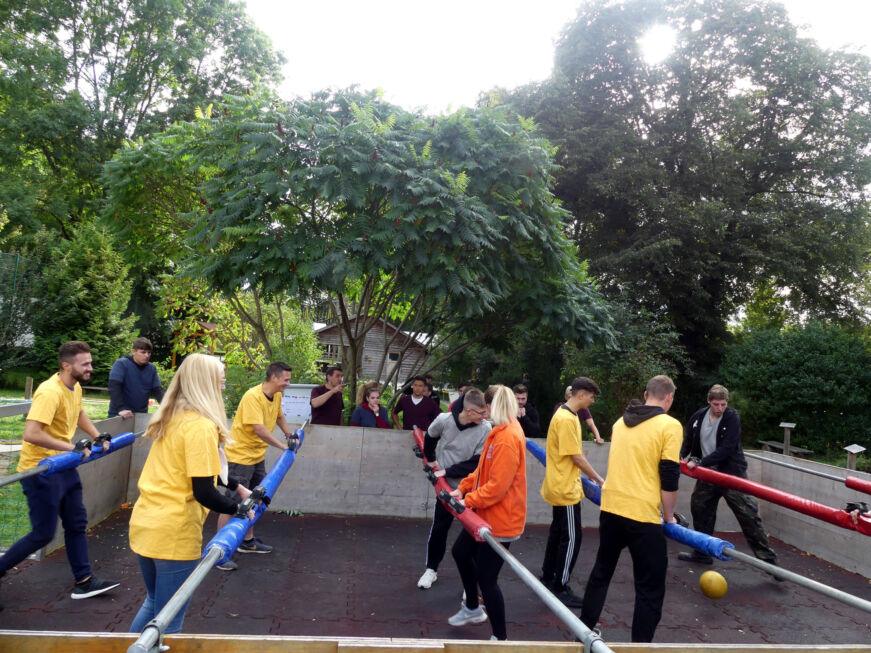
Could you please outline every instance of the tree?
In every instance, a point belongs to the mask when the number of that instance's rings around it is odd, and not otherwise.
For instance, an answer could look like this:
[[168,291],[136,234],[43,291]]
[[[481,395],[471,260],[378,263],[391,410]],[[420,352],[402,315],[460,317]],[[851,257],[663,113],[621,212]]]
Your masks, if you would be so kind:
[[[723,346],[728,341],[727,322],[751,297],[759,282],[775,286],[792,313],[842,318],[856,310],[850,301],[868,248],[868,191],[871,180],[871,74],[866,56],[823,50],[797,34],[782,5],[752,0],[631,0],[623,3],[593,2],[585,4],[558,42],[553,77],[544,83],[519,90],[506,99],[522,113],[533,117],[558,149],[557,193],[573,216],[568,224],[576,244],[607,297],[629,296],[637,305],[657,314],[663,309],[700,374],[717,371]],[[650,27],[664,23],[676,31],[676,48],[663,63],[646,64],[638,42]],[[483,99],[484,103],[500,100],[498,92]]]
[[[159,131],[177,119],[193,119],[195,107],[204,107],[229,93],[242,93],[258,82],[266,84],[278,81],[283,60],[245,14],[244,5],[233,0],[24,0],[0,3],[0,214],[5,219],[0,238],[4,250],[32,255],[33,236],[45,228],[68,240],[73,238],[76,225],[94,221],[104,196],[100,178],[102,167],[126,140]],[[165,259],[144,264],[130,257],[132,301],[124,310],[140,315],[139,331],[155,340],[155,354],[166,353],[166,332],[152,311],[157,298],[157,277],[168,270]]]
[[320,356],[320,350],[309,321],[289,297],[276,297],[274,302],[266,302],[256,291],[239,291],[228,297],[212,291],[204,280],[181,275],[173,277],[168,275],[162,276],[161,299],[157,308],[161,317],[168,321],[172,329],[174,353],[184,355],[199,351],[221,352],[231,364],[260,372],[269,362],[281,360],[293,366],[296,380],[312,381],[319,377],[315,362]]
[[[613,304],[614,325],[617,346],[607,348],[599,345],[585,348],[568,347],[562,372],[563,389],[575,376],[584,375],[595,380],[602,392],[591,410],[598,422],[603,435],[620,416],[631,399],[641,399],[648,380],[659,373],[675,377],[688,372],[690,365],[686,352],[679,342],[679,335],[664,318],[638,309],[629,301]],[[683,387],[676,392],[674,413],[689,416],[690,412],[699,402],[699,398]]]
[[0,4],[0,170],[0,211],[8,214],[9,230],[20,225],[32,230],[44,225],[70,238],[70,226],[91,215],[102,192],[98,180],[102,166],[125,140],[159,130],[178,118],[191,118],[195,106],[204,106],[225,94],[241,92],[256,80],[277,81],[282,59],[245,15],[243,6],[229,0],[159,0],[151,3],[143,0],[30,0]]
[[36,300],[33,289],[37,279],[33,263],[16,253],[0,253],[0,373],[18,365],[27,359],[29,339],[32,335],[30,331],[30,322],[35,306]]
[[[129,301],[130,291],[126,267],[120,254],[115,251],[110,237],[99,228],[86,224],[75,228],[70,239],[45,244],[43,266],[34,290],[39,302],[33,318],[33,357],[44,373],[51,373],[57,370],[57,350],[62,343],[69,340],[83,340],[91,346],[94,365],[94,384],[103,385],[107,383],[109,369],[117,357],[127,352],[135,335],[133,328],[136,316],[122,317]],[[42,237],[47,242],[51,237],[44,233]]]
[[726,351],[722,372],[723,381],[733,394],[732,403],[741,411],[744,434],[749,443],[761,438],[779,439],[783,433],[778,426],[781,421],[795,422],[794,443],[819,453],[836,452],[845,445],[856,443],[871,447],[868,426],[868,398],[871,394],[871,350],[862,335],[836,325],[815,322],[804,326],[747,333]]
[[[552,328],[565,337],[585,341],[610,335],[606,313],[561,231],[562,212],[549,190],[552,168],[549,145],[526,124],[503,109],[460,112],[444,118],[425,118],[385,103],[376,94],[342,90],[286,105],[267,95],[251,95],[215,109],[206,129],[186,145],[197,171],[207,171],[198,202],[178,226],[193,254],[191,267],[229,297],[240,288],[255,290],[266,299],[285,293],[330,302],[345,335],[344,355],[350,380],[355,382],[364,338],[378,320],[388,318],[413,337],[428,334],[434,366],[490,334],[521,324]],[[139,192],[144,180],[137,175],[139,155],[128,149],[106,171],[113,193]]]

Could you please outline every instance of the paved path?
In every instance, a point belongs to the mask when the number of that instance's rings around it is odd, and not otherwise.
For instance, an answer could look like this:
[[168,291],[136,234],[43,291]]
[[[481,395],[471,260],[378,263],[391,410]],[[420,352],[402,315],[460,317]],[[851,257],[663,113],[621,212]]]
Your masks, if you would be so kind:
[[[188,608],[185,633],[211,633],[488,639],[489,625],[452,628],[445,621],[458,607],[462,589],[449,552],[437,582],[429,592],[414,587],[423,567],[424,545],[429,525],[418,520],[310,515],[299,517],[268,513],[256,529],[263,540],[277,546],[273,554],[238,556],[240,570],[233,572],[212,571]],[[717,602],[706,599],[697,588],[700,568],[676,561],[677,545],[669,543],[670,561],[665,609],[656,642],[810,644],[867,644],[871,639],[870,615],[787,583],[775,583],[767,575],[739,563],[718,564],[731,585],[727,597]],[[111,594],[84,601],[69,600],[70,573],[62,550],[39,562],[27,562],[4,578],[0,587],[0,628],[93,631],[125,631],[142,599],[143,589],[135,559],[127,547],[127,510],[114,515],[91,534],[90,545],[98,575],[123,580],[123,586]],[[569,640],[570,634],[506,567],[500,576],[509,618],[509,638],[530,640]],[[785,567],[871,600],[871,582],[774,541]],[[633,596],[629,558],[626,552],[614,580],[602,618],[606,642],[628,642]],[[538,574],[547,528],[533,526],[511,550],[533,571]],[[596,529],[586,529],[574,584],[579,592],[592,564],[598,541]],[[205,526],[208,536],[215,532],[213,518]],[[732,539],[744,549],[741,536]]]

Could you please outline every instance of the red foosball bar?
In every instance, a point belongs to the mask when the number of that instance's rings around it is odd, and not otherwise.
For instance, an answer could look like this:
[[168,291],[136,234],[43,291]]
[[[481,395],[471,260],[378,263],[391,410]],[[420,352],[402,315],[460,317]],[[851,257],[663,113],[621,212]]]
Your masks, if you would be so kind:
[[686,463],[681,463],[681,471],[686,475],[718,486],[740,491],[781,506],[841,527],[871,536],[871,519],[860,515],[857,523],[853,523],[851,516],[845,510],[831,507],[748,480],[699,466],[689,469]]
[[[445,481],[444,476],[432,479],[437,497],[448,511],[454,516],[476,541],[483,542],[484,538],[481,533],[482,528],[491,531],[490,525],[471,510],[465,510],[459,513],[455,509],[453,500],[449,500],[444,496],[449,495],[453,488]],[[415,427],[412,432],[416,444],[424,462],[428,462],[423,454],[424,448],[424,434],[419,428]]]

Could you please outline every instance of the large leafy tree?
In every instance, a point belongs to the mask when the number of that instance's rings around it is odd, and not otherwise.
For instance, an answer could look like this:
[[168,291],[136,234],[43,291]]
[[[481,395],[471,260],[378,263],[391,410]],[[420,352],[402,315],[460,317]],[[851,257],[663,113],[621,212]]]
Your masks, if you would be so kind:
[[[230,0],[20,0],[13,2],[0,0],[0,239],[4,250],[39,257],[37,235],[43,228],[68,241],[76,237],[77,225],[94,221],[104,193],[100,179],[102,167],[126,140],[161,130],[174,120],[193,118],[195,106],[205,106],[229,93],[242,93],[258,81],[269,83],[278,79],[281,59],[244,13],[244,4]],[[139,330],[153,339],[164,354],[168,337],[154,312],[160,274],[167,270],[166,258],[154,258],[147,264],[130,256],[127,261],[134,264],[129,281],[133,289],[130,306],[123,308],[141,316]],[[124,253],[136,250],[122,242],[117,248]]]
[[0,2],[0,172],[0,208],[9,218],[9,227],[46,225],[70,237],[70,225],[87,217],[101,189],[97,180],[103,164],[126,139],[158,130],[177,118],[192,118],[194,107],[247,88],[257,79],[268,81],[277,79],[281,58],[248,19],[241,4],[227,0],[118,0],[27,0],[23,2]]
[[[871,182],[871,74],[866,56],[822,49],[798,36],[781,5],[753,0],[630,0],[621,3],[587,2],[558,42],[553,77],[544,83],[517,91],[509,99],[523,114],[533,116],[543,132],[558,148],[557,193],[571,212],[570,232],[607,295],[627,297],[675,326],[699,373],[716,371],[723,344],[728,340],[727,322],[762,284],[774,287],[793,313],[842,317],[853,311],[852,294],[868,249],[868,189]],[[668,24],[675,32],[675,49],[658,65],[646,63],[638,40],[656,24]]]
[[[443,118],[426,118],[383,102],[376,94],[342,91],[288,104],[253,95],[181,129],[196,138],[180,138],[177,131],[156,140],[183,145],[190,175],[203,175],[198,198],[181,197],[188,210],[177,224],[194,269],[229,296],[240,288],[254,288],[265,297],[287,292],[330,302],[344,334],[344,357],[350,378],[355,381],[364,338],[379,319],[389,319],[404,331],[429,340],[435,366],[488,335],[522,324],[554,329],[564,337],[585,342],[610,333],[607,316],[562,232],[563,213],[549,190],[552,168],[550,147],[529,125],[503,109],[465,111]],[[159,158],[160,144],[145,144],[125,151],[106,170],[113,197],[134,197],[153,180],[156,188],[166,182],[148,154]],[[125,203],[109,199],[122,223]]]

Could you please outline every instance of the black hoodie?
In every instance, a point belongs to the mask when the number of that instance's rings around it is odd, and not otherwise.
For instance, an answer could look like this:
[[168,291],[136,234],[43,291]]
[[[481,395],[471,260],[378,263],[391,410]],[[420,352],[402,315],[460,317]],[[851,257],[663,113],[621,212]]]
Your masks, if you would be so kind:
[[665,412],[661,407],[657,406],[645,405],[637,403],[630,403],[626,408],[623,415],[623,421],[629,428],[634,427],[649,419]]

